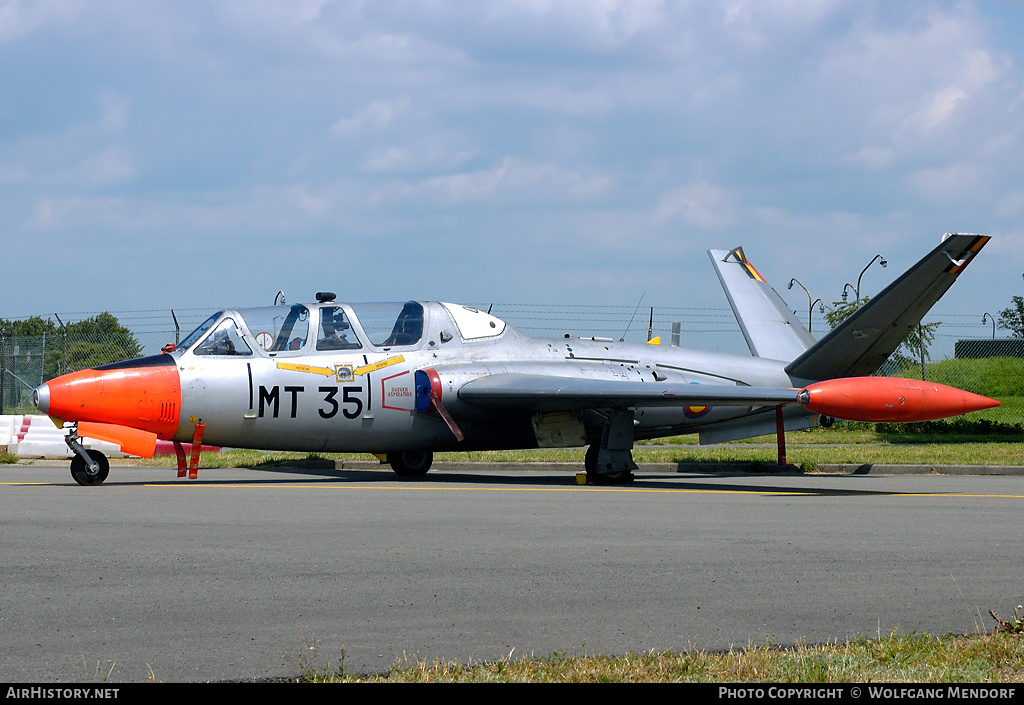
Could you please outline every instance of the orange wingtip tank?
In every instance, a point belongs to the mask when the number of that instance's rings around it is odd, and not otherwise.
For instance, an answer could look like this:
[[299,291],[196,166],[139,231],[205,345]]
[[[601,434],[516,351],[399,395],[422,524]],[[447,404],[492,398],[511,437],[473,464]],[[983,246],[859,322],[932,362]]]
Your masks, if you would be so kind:
[[846,420],[869,422],[911,422],[941,419],[998,406],[1000,402],[977,394],[931,382],[898,378],[874,377],[858,377],[828,380],[807,386],[798,395],[798,402],[807,409],[823,415]]

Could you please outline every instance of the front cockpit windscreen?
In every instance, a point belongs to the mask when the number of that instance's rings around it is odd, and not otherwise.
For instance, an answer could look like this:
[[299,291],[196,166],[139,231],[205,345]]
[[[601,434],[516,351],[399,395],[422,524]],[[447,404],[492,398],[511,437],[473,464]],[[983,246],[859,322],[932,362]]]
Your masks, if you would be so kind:
[[232,318],[225,318],[206,339],[196,346],[193,352],[197,355],[246,356],[252,355],[252,350],[243,338],[241,333]]
[[179,350],[186,350],[191,346],[208,331],[221,316],[225,312],[219,311],[212,315],[201,324],[180,342],[176,347]]
[[352,309],[359,323],[369,338],[372,345],[379,347],[408,346],[417,344],[423,338],[424,314],[422,305],[416,302],[406,302],[404,303],[373,303],[351,304]]
[[310,321],[310,310],[300,304],[289,306],[274,306],[239,310],[238,312],[258,345],[268,352],[277,353],[302,350],[309,335]]

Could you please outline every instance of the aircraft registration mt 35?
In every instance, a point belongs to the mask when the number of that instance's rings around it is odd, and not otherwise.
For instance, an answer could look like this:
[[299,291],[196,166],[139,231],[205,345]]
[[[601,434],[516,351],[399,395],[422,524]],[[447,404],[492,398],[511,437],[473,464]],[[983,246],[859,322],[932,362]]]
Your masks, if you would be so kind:
[[[81,437],[112,441],[129,454],[152,458],[157,439],[173,440],[180,476],[196,477],[201,442],[241,448],[319,452],[367,452],[379,455],[400,477],[424,476],[436,451],[588,446],[584,466],[595,484],[633,481],[633,441],[697,432],[702,444],[778,433],[780,462],[784,462],[784,431],[811,427],[834,418],[870,422],[920,421],[948,417],[998,405],[998,401],[930,382],[872,376],[990,239],[976,234],[948,234],[929,254],[817,342],[747,259],[742,249],[708,251],[750,350],[750,356],[594,338],[531,339],[487,312],[440,302],[338,303],[333,293],[319,292],[316,303],[219,311],[162,354],[71,373],[42,384],[32,393],[33,404],[60,426],[70,425],[66,443],[74,450],[70,471],[79,484],[96,485],[107,479],[109,464],[101,453],[83,448]],[[191,441],[193,450],[188,460],[181,443]]]

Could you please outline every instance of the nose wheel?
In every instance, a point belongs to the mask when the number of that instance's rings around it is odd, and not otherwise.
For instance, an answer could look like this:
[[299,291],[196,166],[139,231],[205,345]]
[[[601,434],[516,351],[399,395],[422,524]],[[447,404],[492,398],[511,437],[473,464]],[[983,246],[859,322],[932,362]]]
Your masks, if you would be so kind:
[[67,445],[74,453],[71,463],[71,475],[78,484],[88,486],[102,484],[108,476],[109,468],[109,462],[104,454],[95,450],[87,450],[82,444],[77,431],[77,422],[71,426],[64,440]]
[[102,484],[108,476],[109,470],[109,463],[105,455],[95,450],[84,451],[88,453],[93,462],[95,468],[91,468],[81,456],[76,454],[71,461],[71,475],[78,484],[88,486]]

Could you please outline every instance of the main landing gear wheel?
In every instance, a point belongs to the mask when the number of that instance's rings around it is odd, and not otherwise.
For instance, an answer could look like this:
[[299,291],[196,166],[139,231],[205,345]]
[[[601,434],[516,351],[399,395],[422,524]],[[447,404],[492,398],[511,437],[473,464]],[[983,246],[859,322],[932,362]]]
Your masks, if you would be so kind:
[[108,476],[109,470],[109,463],[105,455],[97,451],[87,451],[92,459],[98,466],[97,472],[93,473],[82,457],[76,454],[71,461],[71,474],[74,480],[79,484],[85,486],[89,486],[102,484]]
[[414,452],[392,453],[387,454],[387,462],[398,476],[407,478],[420,477],[424,476],[431,467],[433,455],[428,451]]
[[598,459],[600,451],[600,445],[595,442],[590,445],[587,450],[585,455],[584,464],[587,477],[589,483],[599,485],[619,485],[632,484],[634,480],[634,476],[632,472],[626,471],[622,471],[615,473],[603,473],[599,471],[598,464]]

